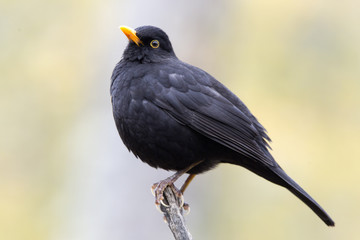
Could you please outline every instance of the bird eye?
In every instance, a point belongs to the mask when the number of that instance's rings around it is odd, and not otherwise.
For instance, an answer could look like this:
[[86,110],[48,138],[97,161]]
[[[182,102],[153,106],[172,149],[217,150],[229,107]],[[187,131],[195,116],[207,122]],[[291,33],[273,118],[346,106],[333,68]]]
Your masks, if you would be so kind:
[[152,40],[150,44],[151,47],[153,48],[157,48],[161,45],[160,44],[158,40]]

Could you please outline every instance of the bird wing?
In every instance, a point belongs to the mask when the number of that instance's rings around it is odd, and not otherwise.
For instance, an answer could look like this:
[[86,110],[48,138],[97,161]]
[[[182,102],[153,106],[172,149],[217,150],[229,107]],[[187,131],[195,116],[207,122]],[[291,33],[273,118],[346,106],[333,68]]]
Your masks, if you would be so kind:
[[273,166],[275,164],[273,159],[267,148],[269,148],[267,141],[271,141],[267,135],[266,131],[240,100],[229,90],[223,85],[211,76],[202,70],[189,65],[183,65],[181,69],[177,64],[177,69],[173,68],[170,72],[169,69],[160,70],[156,77],[156,81],[158,92],[151,97],[152,102],[173,117],[180,123],[189,127],[203,135],[245,156],[259,161],[267,165]]

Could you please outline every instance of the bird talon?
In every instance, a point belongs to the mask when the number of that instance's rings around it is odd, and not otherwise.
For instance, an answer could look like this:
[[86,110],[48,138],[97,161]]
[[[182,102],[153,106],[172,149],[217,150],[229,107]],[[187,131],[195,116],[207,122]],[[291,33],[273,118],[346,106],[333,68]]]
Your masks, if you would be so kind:
[[163,219],[165,223],[169,223],[168,222],[165,216],[163,216]]
[[163,213],[163,211],[161,209],[160,204],[155,204],[156,209],[161,213]]
[[185,212],[184,215],[188,215],[190,212],[190,208],[189,204],[185,203],[184,202],[183,206],[182,206]]
[[170,186],[172,190],[176,196],[176,197],[180,199],[180,206],[181,208],[184,204],[184,197],[181,191],[176,188],[174,184],[170,185]]
[[180,200],[180,207],[183,207],[185,203],[184,201],[184,197],[181,193]]
[[162,204],[163,206],[168,208],[169,207],[171,206],[167,204],[162,200],[164,199],[161,199],[160,202],[161,206]]
[[150,189],[153,196],[155,197],[155,191],[157,184],[154,184]]

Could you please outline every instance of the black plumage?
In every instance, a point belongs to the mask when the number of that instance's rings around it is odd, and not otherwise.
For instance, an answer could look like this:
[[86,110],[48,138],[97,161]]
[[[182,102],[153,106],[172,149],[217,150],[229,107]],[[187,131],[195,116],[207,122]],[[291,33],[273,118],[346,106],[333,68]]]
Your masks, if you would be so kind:
[[275,161],[268,150],[270,140],[264,128],[251,113],[241,100],[222,84],[203,70],[183,62],[177,58],[167,35],[161,29],[150,26],[144,26],[133,30],[126,27],[121,28],[130,40],[121,60],[116,66],[112,74],[111,91],[114,119],[120,135],[127,148],[143,161],[156,168],[178,171],[178,175],[170,181],[164,182],[157,192],[159,200],[165,187],[172,184],[184,171],[192,176],[209,170],[220,163],[228,163],[242,166],[270,181],[288,189],[306,204],[329,226],[333,226],[334,222],[318,204],[297,184],[287,175]]

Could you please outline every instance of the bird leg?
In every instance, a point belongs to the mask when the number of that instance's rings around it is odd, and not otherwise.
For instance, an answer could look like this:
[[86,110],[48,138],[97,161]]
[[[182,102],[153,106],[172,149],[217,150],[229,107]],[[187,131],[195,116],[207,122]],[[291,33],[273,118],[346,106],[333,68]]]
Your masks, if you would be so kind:
[[183,197],[180,191],[175,187],[174,182],[185,173],[181,172],[183,171],[178,171],[173,175],[169,177],[154,184],[153,185],[151,188],[152,192],[155,197],[155,203],[156,205],[160,205],[160,203],[165,206],[169,206],[162,201],[164,200],[163,193],[165,189],[165,188],[169,186],[177,197],[181,198],[181,206],[183,203]]
[[175,187],[174,182],[177,180],[184,174],[191,169],[203,161],[199,161],[182,170],[177,172],[173,175],[161,181],[154,184],[153,185],[151,189],[155,196],[155,204],[158,205],[160,204],[167,205],[163,203],[164,198],[163,193],[166,187],[171,187],[171,188],[176,195],[177,197],[181,198],[181,205],[182,207],[184,203],[183,196],[183,192],[189,184],[192,179],[193,179],[195,175],[191,174],[185,182],[181,190],[179,190]]
[[182,194],[183,194],[186,189],[189,185],[190,183],[196,175],[197,174],[190,174],[182,186],[180,190]]
[[[180,190],[181,193],[183,194],[186,189],[189,185],[192,180],[193,180],[196,175],[197,174],[190,174],[182,186]],[[190,213],[190,208],[189,204],[184,202],[183,207],[183,209],[186,211],[186,215]]]

